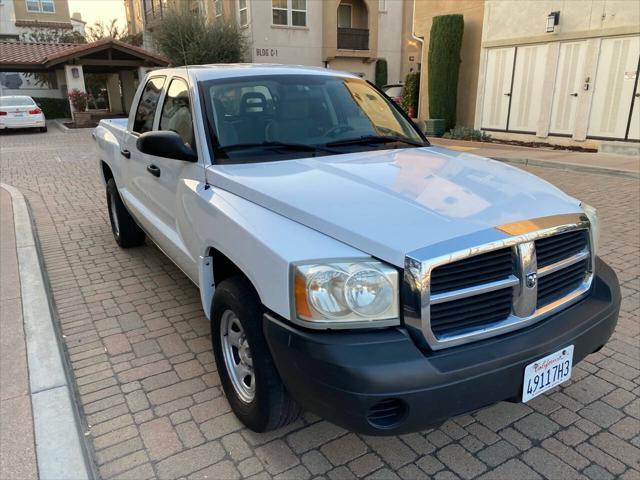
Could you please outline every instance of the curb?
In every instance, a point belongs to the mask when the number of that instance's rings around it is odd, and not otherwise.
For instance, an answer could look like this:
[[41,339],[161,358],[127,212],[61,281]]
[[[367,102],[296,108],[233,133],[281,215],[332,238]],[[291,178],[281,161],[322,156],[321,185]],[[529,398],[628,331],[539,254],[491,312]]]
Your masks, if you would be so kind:
[[55,119],[51,121],[54,123],[56,127],[64,133],[82,132],[94,129],[96,127],[92,127],[72,128],[74,129],[69,128],[64,125],[64,122],[69,122],[72,120],[70,119]]
[[45,283],[45,275],[40,262],[41,257],[33,230],[28,206],[22,193],[14,187],[0,183],[0,187],[4,188],[11,196],[12,202],[25,333],[32,409],[33,413],[37,463],[40,479],[90,480],[94,478],[80,426],[78,414],[73,402],[73,392],[64,367],[64,358],[55,328],[48,290]]
[[558,162],[546,160],[539,160],[523,158],[514,158],[492,157],[495,160],[502,162],[526,166],[533,166],[579,171],[589,173],[601,174],[636,179],[640,179],[640,172],[602,167],[585,165],[572,163]]

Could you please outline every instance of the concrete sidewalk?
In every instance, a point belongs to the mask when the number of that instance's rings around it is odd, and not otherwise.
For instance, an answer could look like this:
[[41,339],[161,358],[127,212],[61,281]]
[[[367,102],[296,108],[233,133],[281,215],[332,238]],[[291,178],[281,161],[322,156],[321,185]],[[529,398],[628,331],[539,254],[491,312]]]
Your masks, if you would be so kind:
[[38,478],[29,383],[25,337],[23,323],[20,284],[11,198],[8,192],[0,187],[0,420],[2,424],[0,431],[0,479],[34,479]]
[[640,157],[635,156],[604,153],[575,152],[566,150],[555,150],[551,148],[536,148],[508,145],[496,143],[466,141],[440,138],[429,138],[430,142],[435,145],[473,154],[505,161],[520,164],[527,164],[539,166],[564,167],[587,171],[595,173],[603,173],[620,174],[636,178],[640,177]]
[[54,324],[46,278],[41,266],[39,251],[26,201],[20,191],[10,186],[0,183],[0,337],[1,341],[0,360],[0,433],[0,479],[5,480],[41,479],[46,480],[86,480],[93,477],[79,426],[72,386],[66,375],[64,358]]

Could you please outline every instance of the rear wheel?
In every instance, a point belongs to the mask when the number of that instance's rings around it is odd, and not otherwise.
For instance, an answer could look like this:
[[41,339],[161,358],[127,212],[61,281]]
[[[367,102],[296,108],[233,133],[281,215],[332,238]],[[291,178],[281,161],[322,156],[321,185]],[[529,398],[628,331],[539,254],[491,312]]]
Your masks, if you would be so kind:
[[262,321],[263,308],[253,286],[243,276],[236,276],[223,281],[216,287],[213,301],[212,342],[220,379],[226,396],[236,416],[247,426],[258,433],[280,428],[295,420],[300,415],[300,409],[288,393],[278,374],[262,331]]
[[44,133],[47,132],[47,126],[43,126],[45,127],[41,127],[40,130],[40,131]]
[[137,247],[145,243],[145,233],[140,228],[127,210],[120,196],[113,178],[107,180],[106,192],[107,202],[110,221],[114,238],[120,247],[125,248]]

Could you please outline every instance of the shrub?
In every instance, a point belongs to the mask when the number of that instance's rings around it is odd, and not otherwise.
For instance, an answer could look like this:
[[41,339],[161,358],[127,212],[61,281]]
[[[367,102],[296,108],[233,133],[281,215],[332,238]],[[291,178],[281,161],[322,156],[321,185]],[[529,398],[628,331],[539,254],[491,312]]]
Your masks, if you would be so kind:
[[430,118],[440,118],[445,119],[447,129],[453,128],[456,124],[456,112],[459,69],[461,59],[460,54],[464,25],[463,15],[458,14],[454,15],[434,16],[431,30],[428,57],[428,79],[429,113]]
[[469,127],[457,126],[448,132],[443,135],[444,138],[453,139],[465,140],[478,141],[488,141],[491,137],[490,135],[484,132]]
[[33,97],[34,101],[39,105],[47,119],[64,118],[70,118],[71,114],[68,99],[62,98]]
[[68,94],[72,105],[75,111],[79,112],[83,112],[87,109],[88,99],[88,95],[86,92],[82,92],[77,89],[72,89]]
[[401,104],[402,108],[410,115],[414,116],[417,113],[419,97],[420,74],[417,72],[411,72],[406,77],[405,83],[402,95]]
[[388,67],[386,59],[380,59],[376,61],[375,70],[375,83],[378,87],[382,87],[387,84],[388,78]]
[[187,2],[183,2],[176,7],[167,10],[154,33],[154,38],[159,49],[169,60],[173,66],[196,64],[221,63],[237,63],[243,60],[246,47],[245,38],[236,23],[221,21],[208,23],[203,15],[195,15],[184,6]]

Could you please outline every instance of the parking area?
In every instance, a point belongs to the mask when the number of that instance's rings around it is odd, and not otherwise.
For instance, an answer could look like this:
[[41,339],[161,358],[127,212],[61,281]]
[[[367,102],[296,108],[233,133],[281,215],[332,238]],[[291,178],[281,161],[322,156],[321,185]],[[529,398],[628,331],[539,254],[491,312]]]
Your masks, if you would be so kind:
[[223,395],[210,346],[209,324],[201,311],[198,289],[151,243],[141,248],[123,251],[113,241],[107,217],[104,189],[99,179],[94,144],[88,131],[64,133],[52,127],[47,134],[23,132],[0,135],[0,181],[20,189],[30,203],[66,352],[71,365],[90,450],[102,479],[188,478],[231,479],[237,478],[328,479],[374,478],[381,479],[451,478],[518,479],[618,478],[637,480],[640,476],[640,188],[638,179],[540,167],[527,169],[599,209],[602,223],[600,255],[616,270],[622,286],[623,300],[618,328],[607,346],[575,367],[571,381],[526,404],[504,403],[450,420],[438,429],[395,437],[367,437],[351,433],[307,413],[293,425],[269,434],[256,434],[239,425]]

